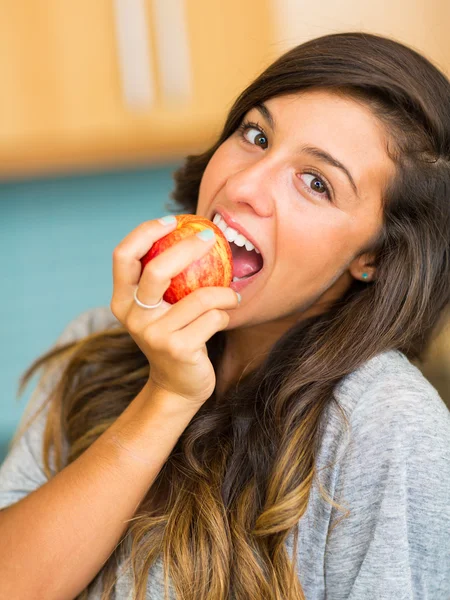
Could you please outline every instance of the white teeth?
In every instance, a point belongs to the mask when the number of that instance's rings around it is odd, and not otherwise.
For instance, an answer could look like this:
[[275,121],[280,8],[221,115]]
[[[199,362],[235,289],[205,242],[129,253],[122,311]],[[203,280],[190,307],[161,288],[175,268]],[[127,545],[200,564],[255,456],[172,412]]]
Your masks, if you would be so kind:
[[260,251],[248,240],[243,235],[239,233],[233,228],[228,226],[220,214],[216,213],[213,219],[213,223],[217,225],[225,235],[227,241],[235,243],[237,246],[241,247],[245,245],[246,251],[251,251],[254,249],[256,253],[260,254]]
[[229,242],[234,242],[234,241],[238,234],[238,232],[234,229],[230,227],[228,227],[224,230],[224,234],[226,238]]
[[215,224],[223,231],[225,230],[227,226],[226,224],[219,214],[217,214],[214,216],[213,223]]
[[[245,237],[241,234],[238,234],[234,240],[234,242],[237,246],[242,247],[247,241]],[[255,250],[256,252],[256,249]]]

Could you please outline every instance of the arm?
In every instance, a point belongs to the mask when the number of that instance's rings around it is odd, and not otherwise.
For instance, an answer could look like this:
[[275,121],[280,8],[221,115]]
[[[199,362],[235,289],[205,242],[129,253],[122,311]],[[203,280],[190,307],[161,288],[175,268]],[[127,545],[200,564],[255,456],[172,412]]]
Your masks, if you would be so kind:
[[115,423],[76,460],[37,490],[0,512],[0,579],[3,598],[55,600],[71,600],[84,589],[100,570],[114,549],[125,529],[127,519],[132,517],[154,481],[180,436],[196,412],[185,400],[150,388],[146,385]]

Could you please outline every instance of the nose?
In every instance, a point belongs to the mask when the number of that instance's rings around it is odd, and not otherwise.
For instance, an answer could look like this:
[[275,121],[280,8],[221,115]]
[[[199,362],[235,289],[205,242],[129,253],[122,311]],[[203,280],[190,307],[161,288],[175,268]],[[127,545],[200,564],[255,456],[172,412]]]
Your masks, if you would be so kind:
[[269,161],[269,157],[265,157],[258,160],[229,176],[225,186],[225,193],[228,200],[236,204],[244,203],[249,205],[258,215],[266,217],[270,216],[273,210],[274,192],[276,181],[275,165]]

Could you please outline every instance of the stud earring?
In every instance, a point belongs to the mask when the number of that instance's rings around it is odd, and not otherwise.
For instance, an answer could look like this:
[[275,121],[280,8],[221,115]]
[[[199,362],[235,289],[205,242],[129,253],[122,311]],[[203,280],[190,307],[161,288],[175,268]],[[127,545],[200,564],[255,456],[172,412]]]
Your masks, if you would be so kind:
[[368,273],[363,273],[362,276],[364,280],[367,280],[369,276]]

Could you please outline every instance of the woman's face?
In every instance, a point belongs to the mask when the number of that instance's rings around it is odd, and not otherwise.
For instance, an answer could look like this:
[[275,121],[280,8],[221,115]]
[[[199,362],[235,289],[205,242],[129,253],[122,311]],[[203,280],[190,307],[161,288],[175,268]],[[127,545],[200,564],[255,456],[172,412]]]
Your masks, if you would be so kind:
[[[327,303],[341,296],[355,278],[363,280],[362,273],[367,272],[372,279],[376,274],[368,255],[359,256],[361,250],[377,236],[382,224],[382,190],[395,168],[387,154],[384,128],[367,108],[353,100],[320,89],[302,93],[274,98],[265,102],[262,109],[252,108],[243,119],[254,123],[233,134],[217,149],[204,172],[199,191],[197,214],[211,219],[223,209],[252,236],[264,259],[264,270],[241,291],[242,301],[237,309],[229,312],[231,319],[227,329],[272,321],[294,322],[300,318],[323,311]],[[318,155],[318,150],[342,164],[343,168]]]

